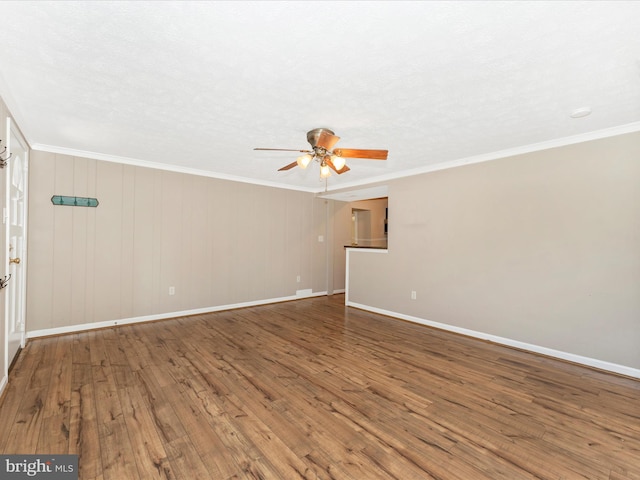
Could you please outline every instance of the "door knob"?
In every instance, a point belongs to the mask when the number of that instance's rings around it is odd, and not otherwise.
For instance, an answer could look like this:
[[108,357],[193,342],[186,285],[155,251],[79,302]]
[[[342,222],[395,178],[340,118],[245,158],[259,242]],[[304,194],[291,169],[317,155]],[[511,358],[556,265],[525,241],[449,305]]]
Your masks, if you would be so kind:
[[9,261],[10,264],[14,263],[16,264],[20,264],[21,261],[20,258],[10,258]]

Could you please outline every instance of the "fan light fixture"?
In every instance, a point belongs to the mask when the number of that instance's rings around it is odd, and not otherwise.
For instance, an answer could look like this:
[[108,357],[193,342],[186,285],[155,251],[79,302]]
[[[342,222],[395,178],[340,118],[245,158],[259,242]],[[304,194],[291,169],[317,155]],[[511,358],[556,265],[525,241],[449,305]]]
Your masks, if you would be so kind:
[[333,148],[340,139],[333,131],[325,128],[317,128],[307,132],[307,140],[311,146],[311,150],[288,149],[274,148],[254,148],[254,150],[281,151],[286,151],[299,152],[305,154],[300,156],[293,162],[278,169],[278,171],[285,171],[298,166],[304,170],[313,161],[317,162],[320,166],[320,178],[325,179],[332,175],[331,169],[338,174],[344,173],[350,170],[346,163],[346,158],[352,158],[376,160],[387,160],[388,150],[384,150]]
[[331,160],[336,170],[342,170],[342,169],[346,164],[346,159],[342,157],[335,155],[331,156]]
[[327,178],[331,176],[331,170],[327,163],[323,160],[320,167],[320,178]]
[[297,162],[298,166],[304,169],[307,167],[312,160],[313,159],[312,155],[308,154],[306,154],[297,158]]
[[341,170],[346,166],[346,159],[336,155],[326,156],[321,159],[317,154],[312,155],[308,153],[297,158],[296,163],[300,168],[305,169],[314,159],[320,163],[320,174],[321,178],[328,178],[331,174],[331,169],[327,161],[327,159],[332,163],[336,171]]
[[320,165],[320,178],[324,179],[331,176],[331,164],[336,171],[342,170],[346,164],[346,159],[343,158],[337,155],[326,155],[322,156],[323,151],[311,153],[308,153],[297,158],[296,162],[299,167],[305,170],[313,160],[317,161]]

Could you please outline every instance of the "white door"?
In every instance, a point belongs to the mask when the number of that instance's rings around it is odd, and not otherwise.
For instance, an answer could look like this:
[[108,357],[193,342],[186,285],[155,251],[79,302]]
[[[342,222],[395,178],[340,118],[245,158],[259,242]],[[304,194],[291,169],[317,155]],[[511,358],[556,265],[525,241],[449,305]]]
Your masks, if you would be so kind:
[[26,276],[26,241],[27,225],[26,221],[27,205],[28,161],[28,151],[26,143],[9,118],[7,124],[7,135],[9,139],[7,153],[12,153],[5,168],[7,172],[5,225],[8,267],[8,272],[11,276],[6,289],[5,317],[6,325],[6,337],[7,342],[5,364],[8,368],[20,348],[24,347],[25,336]]

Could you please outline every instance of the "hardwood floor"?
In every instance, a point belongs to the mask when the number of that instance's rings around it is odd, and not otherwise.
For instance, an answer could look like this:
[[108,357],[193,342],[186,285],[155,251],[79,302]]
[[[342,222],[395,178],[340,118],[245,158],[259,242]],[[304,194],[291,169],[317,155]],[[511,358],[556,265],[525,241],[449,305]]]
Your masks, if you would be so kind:
[[640,382],[346,307],[343,296],[338,295],[33,340],[29,342],[17,361],[0,404],[0,453],[78,454],[81,480],[186,479],[512,479],[640,479]]

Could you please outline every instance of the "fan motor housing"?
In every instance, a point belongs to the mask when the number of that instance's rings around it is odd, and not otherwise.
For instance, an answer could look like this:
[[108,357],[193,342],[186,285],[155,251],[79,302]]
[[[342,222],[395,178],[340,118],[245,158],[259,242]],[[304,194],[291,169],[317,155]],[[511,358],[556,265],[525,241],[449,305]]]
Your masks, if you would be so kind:
[[308,131],[307,133],[307,140],[313,149],[314,147],[315,149],[319,137],[322,132],[325,132],[331,135],[335,135],[334,132],[327,128],[318,128]]

